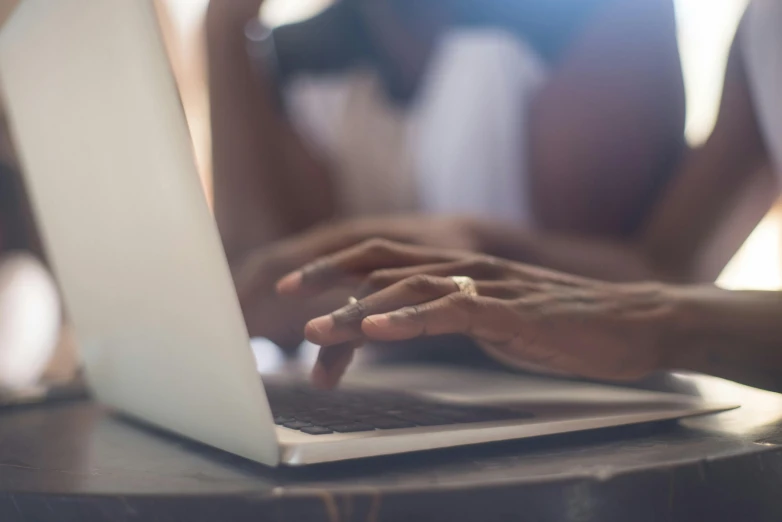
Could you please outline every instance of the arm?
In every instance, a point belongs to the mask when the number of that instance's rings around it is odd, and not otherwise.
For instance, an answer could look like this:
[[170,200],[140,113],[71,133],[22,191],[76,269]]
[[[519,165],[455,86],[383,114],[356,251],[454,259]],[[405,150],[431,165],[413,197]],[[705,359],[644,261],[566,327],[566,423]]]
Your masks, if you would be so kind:
[[752,386],[782,392],[782,292],[735,292],[709,287],[686,287],[672,290],[672,294],[678,304],[674,326],[666,348],[669,354],[665,366],[669,368],[698,371],[740,382]]
[[[530,232],[511,224],[506,225],[464,217],[430,220],[420,217],[402,221],[385,219],[347,223],[300,237],[282,250],[293,251],[282,265],[291,268],[365,239],[384,238],[410,243],[433,245],[482,252],[495,256],[610,281],[662,280],[688,282],[699,279],[698,262],[725,222],[734,218],[734,208],[744,186],[763,176],[770,177],[768,170],[758,168],[767,162],[767,156],[754,114],[740,56],[734,49],[729,61],[720,115],[712,136],[704,147],[691,153],[683,163],[675,181],[656,209],[650,222],[638,237],[630,241],[597,240],[593,238]],[[277,275],[262,267],[269,263],[255,261],[247,265],[247,272],[254,279],[266,282]],[[454,242],[447,246],[442,240]]]
[[615,237],[635,232],[684,147],[683,135],[685,111],[684,88],[678,51],[674,9],[670,0],[612,0],[604,3],[568,45],[564,54],[554,65],[551,78],[532,104],[530,118],[530,158],[536,218],[542,229],[557,232]]
[[[763,185],[767,191],[766,195],[752,202],[759,209],[748,233],[769,209],[777,194],[777,182],[770,165],[770,160],[756,116],[742,55],[739,31],[730,52],[718,120],[706,144],[686,157],[679,174],[652,215],[640,242],[640,251],[656,265],[658,271],[676,280],[691,281],[698,278],[699,265],[707,264],[704,258],[718,235],[723,235],[737,217],[737,206],[741,204],[748,187]],[[746,236],[737,239],[744,242]]]
[[[684,282],[707,278],[698,273],[699,264],[715,237],[724,231],[726,222],[734,218],[736,204],[749,184],[759,181],[772,185],[771,176],[770,170],[761,168],[769,162],[754,112],[738,43],[734,43],[729,60],[719,118],[710,139],[703,147],[688,154],[673,181],[654,211],[650,220],[636,239],[625,243],[521,232],[487,223],[471,223],[481,251],[504,257],[607,280],[627,280],[652,279]],[[562,208],[569,209],[569,205],[560,204]]]
[[292,128],[275,107],[269,79],[256,72],[247,56],[244,34],[245,23],[257,14],[260,0],[216,1],[210,3],[207,19],[210,95],[212,126],[215,212],[229,259],[233,263],[252,249],[280,237],[306,228],[332,214],[330,179],[327,170],[304,146]]
[[[511,367],[524,368],[531,364],[564,374],[611,381],[632,381],[659,370],[694,370],[772,390],[782,390],[782,292],[735,292],[702,286],[679,286],[657,283],[607,283],[471,253],[375,241],[358,245],[315,261],[279,281],[278,290],[285,295],[311,298],[320,292],[356,281],[362,282],[354,294],[362,299],[307,323],[306,338],[324,347],[313,375],[318,385],[333,387],[349,363],[354,347],[366,341],[400,341],[429,336],[461,333],[472,338],[490,356]],[[461,285],[452,278],[461,275]]]

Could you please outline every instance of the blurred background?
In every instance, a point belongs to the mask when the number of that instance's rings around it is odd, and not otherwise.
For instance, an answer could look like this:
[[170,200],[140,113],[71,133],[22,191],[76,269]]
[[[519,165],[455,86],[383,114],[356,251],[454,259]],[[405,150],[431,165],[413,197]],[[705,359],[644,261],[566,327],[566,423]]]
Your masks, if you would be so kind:
[[[700,145],[706,140],[714,125],[722,89],[723,76],[729,48],[739,21],[747,5],[747,0],[675,0],[679,47],[684,75],[687,105],[686,124],[686,139],[691,146]],[[164,12],[169,46],[193,138],[199,169],[207,192],[211,194],[211,148],[205,41],[203,24],[208,0],[158,0]],[[723,272],[718,282],[727,288],[766,289],[782,289],[782,211],[780,205],[775,205]],[[266,24],[272,27],[305,19],[325,8],[333,0],[266,0],[261,15]],[[0,4],[0,20],[4,20],[18,0],[3,0]],[[0,146],[4,152],[10,144],[3,142]]]
[[[700,145],[706,140],[715,123],[729,47],[740,19],[747,5],[747,0],[675,0],[679,45],[685,82],[687,102],[686,137],[691,146]],[[208,190],[210,186],[210,136],[209,109],[204,52],[204,40],[202,24],[207,4],[206,0],[164,0],[170,17],[172,52],[195,145],[202,177]],[[724,271],[719,281],[722,286],[735,289],[782,289],[782,208],[778,203],[760,224]],[[272,27],[308,18],[329,4],[329,0],[268,0],[264,5],[261,15],[267,25]]]
[[[553,171],[566,172],[563,178],[567,178],[567,173],[571,174],[570,178],[559,185],[560,190],[564,187],[565,197],[569,197],[573,200],[572,194],[581,195],[587,192],[583,185],[574,187],[578,182],[578,168],[583,165],[592,166],[594,171],[607,172],[614,168],[613,178],[603,176],[603,180],[609,179],[608,184],[600,185],[599,180],[595,182],[594,187],[585,187],[597,193],[597,199],[593,193],[580,198],[584,200],[591,200],[592,206],[584,206],[580,217],[575,218],[570,224],[574,221],[579,225],[579,219],[585,222],[584,217],[590,218],[603,210],[601,205],[609,198],[602,198],[602,194],[621,194],[625,192],[632,192],[631,182],[627,182],[626,178],[636,178],[637,186],[654,192],[655,187],[650,187],[643,178],[646,174],[642,173],[643,169],[648,166],[650,171],[660,167],[663,171],[666,167],[673,173],[672,165],[676,164],[681,158],[675,157],[676,152],[669,157],[663,152],[661,165],[656,165],[646,159],[644,146],[639,144],[638,136],[634,134],[637,128],[644,127],[650,128],[650,142],[654,142],[662,148],[683,149],[681,135],[682,110],[681,103],[681,80],[678,75],[679,69],[676,63],[676,49],[673,40],[673,27],[670,3],[666,4],[668,22],[655,27],[655,22],[646,18],[650,13],[654,15],[659,8],[664,4],[665,0],[658,3],[651,1],[643,3],[630,0],[624,2],[606,3],[616,6],[630,6],[630,11],[639,5],[647,6],[640,9],[641,15],[631,20],[635,25],[614,24],[614,30],[618,26],[622,26],[615,32],[596,21],[594,30],[591,34],[600,37],[606,33],[623,38],[625,42],[645,39],[650,43],[651,52],[641,46],[624,48],[614,44],[612,39],[609,49],[603,48],[596,54],[593,45],[587,56],[591,58],[585,60],[583,52],[580,56],[581,60],[580,69],[570,70],[568,74],[557,76],[557,80],[560,87],[564,84],[566,89],[554,90],[556,95],[548,99],[549,107],[553,105],[555,109],[547,114],[554,123],[551,127],[542,126],[548,133],[549,138],[553,135],[558,139],[560,134],[565,135],[566,142],[569,137],[571,141],[560,148],[569,150],[572,163],[558,163],[556,157]],[[723,80],[729,49],[742,15],[748,4],[748,0],[673,0],[675,11],[678,47],[684,81],[684,89],[686,97],[686,113],[685,136],[687,143],[692,147],[698,147],[707,141],[714,127],[722,94]],[[351,217],[357,215],[383,214],[386,210],[390,214],[409,212],[411,208],[403,187],[399,194],[392,194],[402,202],[398,208],[381,208],[383,205],[375,205],[375,201],[370,198],[366,200],[364,192],[374,192],[382,198],[387,191],[383,183],[393,178],[404,178],[404,174],[398,174],[411,166],[403,161],[395,161],[394,155],[400,151],[404,153],[395,155],[406,158],[411,151],[403,149],[416,141],[405,143],[404,139],[400,139],[400,124],[398,114],[391,111],[383,112],[384,106],[372,106],[372,100],[366,101],[372,96],[358,89],[358,105],[354,105],[350,108],[359,114],[359,119],[335,124],[333,116],[334,111],[330,114],[328,110],[324,113],[318,105],[323,103],[324,98],[312,100],[308,109],[317,108],[315,116],[321,117],[321,123],[326,122],[326,127],[336,135],[345,132],[334,141],[339,141],[338,145],[353,149],[354,156],[349,159],[356,160],[350,165],[360,176],[347,177],[340,180],[349,190],[343,195],[343,201],[357,200],[364,199],[363,208],[356,207],[347,209],[346,214],[333,214],[339,217]],[[205,20],[209,0],[155,0],[160,10],[166,40],[175,74],[180,88],[182,99],[192,136],[198,169],[206,192],[211,202],[214,193],[212,179],[213,161],[212,154],[214,149],[219,151],[220,147],[213,147],[211,132],[214,123],[221,118],[215,118],[215,122],[210,122],[210,95],[208,85],[209,70],[207,66],[207,53]],[[735,289],[782,290],[782,205],[778,203],[771,207],[770,211],[749,236],[719,277],[718,283],[725,288]],[[28,249],[40,254],[40,249],[35,240],[35,234],[30,232],[33,228],[29,217],[30,213],[24,204],[23,198],[18,197],[21,187],[17,176],[15,176],[13,166],[16,162],[14,158],[13,148],[6,132],[1,132],[0,137],[0,190],[0,225],[10,224],[10,226],[0,226],[0,254],[7,251]],[[498,126],[491,127],[489,132],[484,132],[488,117],[497,120],[507,120],[503,113],[511,114],[518,111],[518,116],[532,119],[535,115],[515,106],[516,93],[510,88],[506,90],[504,100],[494,103],[494,112],[485,117],[484,113],[490,113],[482,103],[464,103],[464,99],[452,98],[445,100],[452,104],[444,109],[440,105],[439,123],[441,127],[433,130],[447,134],[453,128],[474,126],[478,131],[476,135],[482,138],[484,142],[505,142],[505,146],[501,143],[499,147],[500,152],[510,152],[510,156],[516,154],[520,141],[516,141],[514,136],[509,135],[506,131],[513,127],[502,127],[506,122],[500,121]],[[513,68],[506,65],[518,56],[510,55],[500,55],[500,59],[494,63],[484,67],[487,55],[469,57],[469,52],[461,57],[468,57],[466,64],[456,76],[456,82],[452,77],[446,82],[440,82],[451,86],[467,79],[465,83],[469,86],[465,91],[473,90],[465,94],[473,97],[471,102],[475,102],[476,93],[480,101],[492,99],[496,94],[503,95],[502,85],[499,89],[494,88],[487,90],[483,84],[493,83],[491,80],[481,80],[488,77],[485,73],[494,74],[493,79],[508,80],[508,85],[514,86],[513,82],[518,81],[520,76],[527,75],[514,85],[526,82],[530,85],[521,87],[533,87],[538,78],[534,78],[534,72],[522,67]],[[436,139],[432,143],[428,143],[430,149],[439,149],[445,151],[439,155],[435,154],[427,158],[429,166],[443,164],[439,167],[440,171],[451,169],[455,173],[469,176],[470,172],[480,172],[479,177],[472,176],[472,180],[468,180],[464,184],[469,186],[468,190],[481,189],[493,185],[499,187],[499,193],[494,192],[491,196],[501,199],[508,193],[513,193],[517,187],[509,184],[512,180],[498,178],[490,180],[480,178],[480,175],[488,175],[494,171],[495,163],[494,151],[487,156],[489,161],[463,166],[453,164],[461,160],[455,160],[450,156],[460,156],[451,152],[460,148],[444,145]],[[265,0],[262,7],[261,18],[265,25],[272,28],[300,21],[309,19],[330,5],[335,0]],[[763,209],[768,208],[768,199],[763,196],[769,194],[769,186],[758,186],[748,187],[746,198],[743,193],[738,196],[737,200],[745,199],[749,201],[737,201],[731,210],[730,222],[738,222],[745,218],[750,225],[746,226],[741,230],[733,231],[735,237],[742,239],[747,237],[747,233],[758,220],[760,213],[752,214],[751,210],[742,213],[743,205],[757,208],[758,201],[762,201]],[[251,142],[252,155],[257,159],[263,156],[267,156],[269,151],[279,152],[283,155],[293,152],[293,156],[308,156],[302,153],[303,148],[286,148],[282,144],[289,135],[290,128],[274,127],[276,114],[271,111],[260,114],[268,119],[272,127],[260,130],[266,132],[264,142],[267,148],[261,151],[261,147],[255,145],[259,141],[254,141],[257,136],[253,137]],[[543,11],[566,19],[571,16],[577,19],[579,8],[589,10],[589,5],[599,5],[601,0],[566,0],[558,1],[552,0],[551,4],[544,1],[535,5],[544,6]],[[707,247],[717,251],[718,261],[707,267],[710,271],[709,280],[725,265],[725,261],[735,250],[740,241],[728,242]],[[235,164],[228,161],[228,168],[223,160],[223,171],[219,167],[220,163],[219,158],[232,160],[235,156],[230,148],[226,149],[226,144],[230,145],[234,142],[241,141],[241,137],[231,136],[226,139],[222,132],[217,131],[214,136],[223,136],[222,143],[223,154],[218,153],[214,154],[218,160],[214,162],[218,172],[230,171],[235,172],[242,169],[234,169]],[[526,28],[531,31],[530,41],[537,39],[540,46],[540,57],[545,60],[548,54],[555,53],[547,45],[551,43],[547,38],[547,32],[550,28],[545,21],[538,26],[534,26],[539,20],[532,23],[532,28]],[[643,122],[650,125],[638,125],[637,121],[631,122],[629,127],[627,120],[622,120],[621,115],[626,112],[627,102],[632,106],[633,102],[645,96],[644,101],[652,112],[637,111],[635,114],[643,118]],[[676,133],[676,143],[671,143],[660,138],[654,133],[660,130],[652,121],[656,118],[658,125],[661,120],[663,126],[668,125],[668,133],[672,130]],[[0,0],[0,24],[4,21],[19,0]],[[623,159],[637,152],[632,146],[627,146],[628,142],[641,149],[641,153],[635,156],[641,158],[633,168],[621,168]],[[604,163],[596,167],[588,160],[592,148],[601,148],[602,145]],[[246,64],[246,50],[244,46],[245,42],[238,29],[236,34],[240,36],[237,40],[240,44],[233,54],[240,57],[241,63]],[[451,116],[449,112],[454,105],[464,110],[461,119],[456,124],[452,124],[452,120],[442,118],[443,114]],[[676,78],[672,80],[671,75],[661,71],[659,56],[656,51],[661,49],[660,53],[666,56],[670,67],[668,71],[674,70]],[[311,200],[307,199],[310,193],[317,193],[320,189],[309,186],[303,191],[296,187],[297,192],[306,193],[302,199],[302,208],[308,209]],[[270,179],[284,170],[279,168],[279,164],[271,162],[265,166],[267,172],[271,172]],[[567,201],[563,204],[559,199],[555,199],[547,206],[564,208],[566,213],[572,211]],[[414,63],[420,54],[414,46],[402,50],[407,52],[406,58],[412,57]],[[348,38],[343,38],[342,32],[326,34],[326,39],[339,40],[343,45]],[[633,201],[633,195],[629,194],[626,200],[630,201],[629,208],[630,214],[634,214],[636,209],[642,206]],[[286,171],[289,175],[303,169],[299,169],[303,164],[300,162],[295,164],[283,165],[290,168]],[[225,0],[226,4],[220,4],[222,7],[239,5],[245,2],[250,2],[254,0]],[[295,223],[289,233],[303,230],[313,223]],[[659,29],[663,32],[667,31],[666,41],[662,43],[654,37],[654,33]],[[256,169],[256,165],[250,165],[250,169],[246,170],[247,178],[255,177],[260,169]],[[618,65],[611,61],[624,54],[626,56],[633,56],[632,60],[624,60],[623,64]],[[408,5],[407,10],[412,6],[418,6],[419,0],[400,0],[400,5]],[[666,115],[668,110],[673,116],[674,120],[678,110],[678,127],[670,127],[671,119]],[[589,141],[595,135],[600,134],[601,130],[610,137],[606,140]],[[245,223],[252,223],[255,228],[263,228],[255,224],[264,221],[260,219],[248,219],[243,215]],[[473,14],[479,14],[478,18],[486,12],[481,3],[476,2],[477,7]],[[611,82],[604,82],[606,76],[611,80],[618,80],[613,91],[605,86]],[[499,6],[506,1],[510,2],[518,1],[518,4],[509,4],[515,8],[524,4],[519,0],[497,0]],[[499,43],[499,53],[507,52],[507,45],[503,46],[502,40],[495,40],[493,44]],[[308,31],[315,27],[314,33],[319,37],[318,31],[324,28],[316,24],[307,26]],[[664,86],[677,85],[678,95],[672,96],[670,90]],[[601,109],[606,105],[612,106],[613,114],[606,117],[606,111]],[[622,98],[622,90],[626,91],[634,89],[635,93],[626,98]],[[240,116],[252,115],[252,111],[245,111],[243,104],[239,111]],[[309,219],[308,212],[296,212],[296,208],[291,206],[291,213],[305,215],[304,218]],[[612,234],[616,236],[627,236],[626,231],[611,230]],[[647,61],[647,66],[636,67],[636,58],[640,56],[638,62]],[[652,69],[652,75],[642,76],[637,75],[638,69],[648,73]],[[510,216],[522,223],[529,216]],[[466,155],[462,152],[462,159],[478,154],[471,150]],[[310,167],[317,161],[312,161],[307,165],[309,158],[304,158],[304,167]],[[620,125],[609,118],[620,114]],[[569,132],[569,127],[577,127],[581,124],[579,131],[575,133]],[[567,92],[569,86],[576,86],[575,94]],[[268,140],[269,136],[281,136],[280,140],[274,141]],[[274,310],[282,315],[290,312],[284,309]],[[239,125],[232,128],[246,131],[246,126]],[[274,92],[272,88],[267,94],[281,95],[286,93]],[[67,330],[64,337],[66,343],[70,343]],[[240,81],[237,92],[241,93],[243,86]],[[625,135],[629,135],[629,141],[621,142]],[[247,92],[252,92],[255,96],[259,91],[246,89]],[[318,47],[319,38],[313,38],[316,43],[313,47]],[[556,150],[552,156],[564,156]],[[261,208],[267,206],[263,202],[255,206]],[[461,248],[461,245],[438,245]],[[637,37],[640,32],[645,32],[644,38]],[[470,77],[478,78],[477,82],[470,82]],[[229,92],[227,98],[231,99],[235,92]],[[220,205],[215,205],[220,222],[219,210]],[[608,56],[612,50],[618,50],[613,56]],[[533,150],[547,150],[546,147],[538,147]],[[295,113],[291,111],[291,120],[295,120]],[[300,178],[296,178],[291,182],[294,186]],[[361,40],[358,47],[362,47],[366,40]],[[594,131],[594,126],[602,126],[600,130]],[[328,211],[324,212],[320,217],[329,216]],[[469,137],[468,143],[474,143],[473,137]],[[217,180],[225,179],[225,175],[220,175]],[[570,97],[574,99],[575,103],[568,103]],[[380,111],[373,114],[367,114],[376,109]],[[316,170],[315,175],[319,175],[324,172]],[[4,282],[0,272],[0,285]],[[635,217],[631,216],[627,219],[632,222]],[[488,134],[488,138],[483,138],[482,133]],[[586,97],[583,92],[591,90]],[[294,37],[293,42],[294,46],[298,43]],[[361,176],[369,181],[360,181]],[[372,165],[379,165],[383,168],[376,168]],[[620,74],[612,74],[622,69]],[[591,71],[599,71],[594,76]],[[640,173],[638,177],[630,173]],[[430,76],[421,75],[427,80]],[[460,147],[465,150],[473,147]],[[390,90],[384,94],[393,94]],[[272,100],[276,96],[272,96],[267,99]],[[462,173],[456,173],[461,167]],[[221,60],[214,60],[213,65]],[[521,151],[520,156],[528,151]],[[364,176],[369,171],[372,175]],[[338,26],[341,30],[346,26]],[[477,145],[474,149],[482,149]],[[499,150],[488,147],[492,151]],[[433,73],[435,80],[438,75]],[[344,24],[346,19],[340,19]],[[360,121],[363,116],[366,121]],[[563,26],[568,29],[566,22]],[[392,46],[400,43],[396,41]],[[305,66],[312,66],[310,62]],[[552,98],[557,101],[551,103]],[[382,121],[384,117],[389,121]],[[374,158],[367,159],[374,154]],[[236,190],[241,193],[242,188]],[[314,216],[316,212],[309,212]],[[49,299],[56,300],[56,296]],[[51,327],[56,330],[57,325]],[[355,91],[349,94],[356,95]],[[367,107],[373,110],[366,111]],[[219,137],[215,144],[220,142]],[[483,165],[477,168],[474,165]],[[517,60],[512,64],[521,62]],[[522,93],[528,95],[529,91]],[[218,189],[218,202],[220,192]],[[593,201],[598,201],[596,206]],[[556,30],[550,32],[556,34]],[[355,44],[355,40],[349,43]],[[401,47],[405,47],[403,41]],[[365,84],[358,87],[366,87]],[[364,149],[376,149],[369,151]],[[356,188],[350,188],[355,184]],[[314,51],[313,55],[319,54]],[[458,75],[464,73],[463,77]],[[650,90],[645,88],[651,86]],[[587,110],[583,111],[585,105]],[[220,110],[215,113],[220,114]],[[608,168],[603,168],[607,164]],[[340,169],[346,171],[350,169]],[[438,234],[442,236],[448,234]],[[382,23],[380,28],[382,32]],[[543,71],[547,73],[552,71]],[[476,121],[481,119],[485,121]],[[478,145],[487,145],[482,143]]]

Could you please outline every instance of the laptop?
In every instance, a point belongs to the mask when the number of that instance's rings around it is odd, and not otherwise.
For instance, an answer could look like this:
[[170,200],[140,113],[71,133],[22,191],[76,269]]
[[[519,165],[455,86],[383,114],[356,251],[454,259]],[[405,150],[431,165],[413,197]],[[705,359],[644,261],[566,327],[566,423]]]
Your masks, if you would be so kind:
[[163,429],[270,466],[295,466],[678,418],[726,409],[684,397],[590,384],[464,369],[411,366],[353,372],[344,387],[332,392],[318,392],[292,378],[259,375],[225,255],[197,173],[192,144],[152,0],[23,0],[0,34],[0,84],[36,218],[80,346],[88,382],[96,398],[117,411]]

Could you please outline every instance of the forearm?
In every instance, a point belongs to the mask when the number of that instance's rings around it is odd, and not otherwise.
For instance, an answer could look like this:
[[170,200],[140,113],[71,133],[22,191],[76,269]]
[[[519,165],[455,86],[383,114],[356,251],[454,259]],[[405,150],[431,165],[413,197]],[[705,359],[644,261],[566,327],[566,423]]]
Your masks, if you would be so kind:
[[671,290],[673,300],[676,304],[670,334],[666,338],[666,346],[660,347],[666,358],[665,366],[671,369],[681,369],[697,371],[725,378],[756,387],[782,392],[782,292],[734,292],[711,287],[681,287]]
[[229,258],[234,258],[256,245],[274,238],[275,231],[283,225],[274,221],[273,202],[263,190],[259,181],[260,170],[276,168],[273,155],[263,155],[264,144],[274,143],[275,136],[264,128],[264,121],[269,121],[272,116],[269,105],[262,98],[264,94],[254,80],[244,41],[244,25],[252,15],[252,9],[231,9],[228,2],[212,1],[206,16],[213,153],[215,213]]
[[565,272],[607,281],[628,281],[669,280],[674,278],[657,269],[648,257],[631,243],[590,238],[569,237],[535,232],[512,225],[502,224],[479,220],[471,220],[467,225],[476,239],[475,243],[480,251],[494,256],[546,267]]
[[334,215],[334,201],[330,175],[324,163],[307,148],[276,105],[272,79],[252,64],[245,50],[244,27],[253,15],[240,9],[232,10],[231,3],[212,1],[207,19],[212,116],[215,211],[230,261],[240,260],[248,251],[290,234],[303,230]]
[[[655,280],[680,283],[711,282],[718,276],[721,269],[745,239],[755,223],[735,214],[756,176],[771,176],[759,168],[768,160],[751,111],[732,98],[728,105],[732,110],[723,110],[723,120],[706,145],[685,155],[670,186],[658,203],[648,223],[640,231],[637,238],[624,241],[523,230],[516,227],[485,222],[471,225],[476,231],[482,250],[490,254],[586,276],[611,281]],[[723,249],[714,251],[713,245],[718,240]]]

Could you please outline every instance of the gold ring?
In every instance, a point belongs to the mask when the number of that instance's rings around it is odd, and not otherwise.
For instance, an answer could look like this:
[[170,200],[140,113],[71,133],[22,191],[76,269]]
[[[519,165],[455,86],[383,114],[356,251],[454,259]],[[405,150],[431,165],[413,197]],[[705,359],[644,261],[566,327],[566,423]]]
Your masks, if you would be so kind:
[[348,303],[349,305],[353,305],[357,303],[358,303],[358,299],[352,296],[348,298]]
[[457,285],[459,292],[465,295],[472,297],[477,297],[478,295],[477,286],[475,281],[471,277],[465,276],[453,276],[449,278]]

